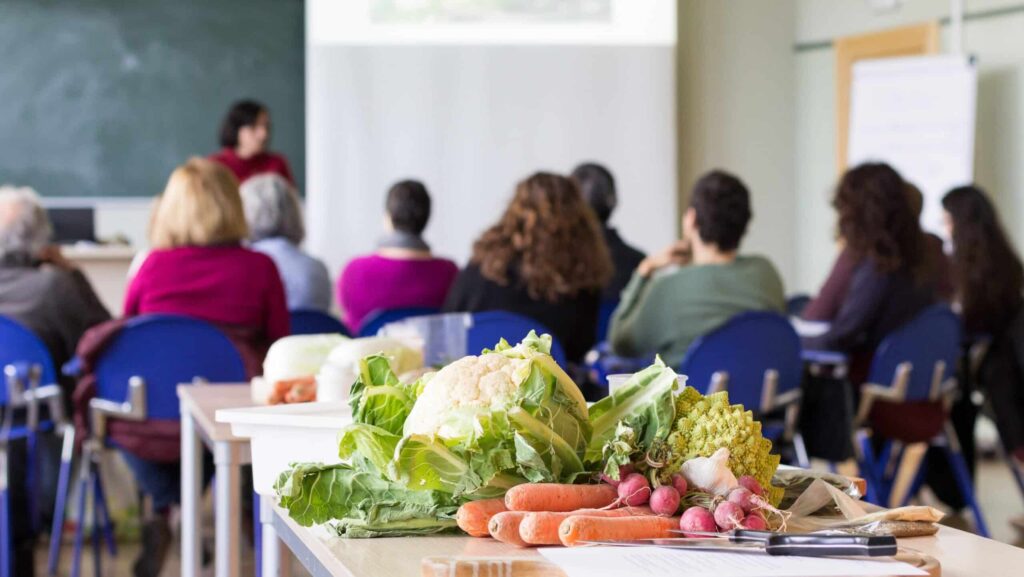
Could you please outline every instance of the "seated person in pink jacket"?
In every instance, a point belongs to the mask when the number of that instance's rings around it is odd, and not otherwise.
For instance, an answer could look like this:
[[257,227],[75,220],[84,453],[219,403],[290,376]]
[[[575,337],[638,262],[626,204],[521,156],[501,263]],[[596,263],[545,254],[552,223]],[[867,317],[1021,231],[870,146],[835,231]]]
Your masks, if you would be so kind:
[[379,242],[377,252],[371,255],[355,258],[343,270],[337,284],[337,299],[344,312],[344,322],[355,334],[372,312],[383,310],[413,307],[440,308],[458,271],[457,266],[450,260],[434,257],[422,236],[430,217],[431,199],[424,185],[416,180],[407,180],[396,183],[389,191],[386,202],[387,232]]
[[[270,343],[290,333],[289,318],[282,281],[270,256],[241,247],[241,242],[248,237],[248,229],[236,178],[223,166],[211,160],[193,158],[173,172],[151,218],[150,243],[153,248],[129,284],[124,306],[125,317],[154,313],[187,315],[208,321],[224,331],[240,352],[250,377],[260,373],[263,359]],[[159,462],[122,450],[122,454],[135,475],[143,492],[152,498],[155,518],[148,520],[143,529],[143,548],[135,567],[134,575],[158,575],[171,542],[168,512],[180,499],[180,461]],[[174,351],[167,351],[167,362],[174,362]]]

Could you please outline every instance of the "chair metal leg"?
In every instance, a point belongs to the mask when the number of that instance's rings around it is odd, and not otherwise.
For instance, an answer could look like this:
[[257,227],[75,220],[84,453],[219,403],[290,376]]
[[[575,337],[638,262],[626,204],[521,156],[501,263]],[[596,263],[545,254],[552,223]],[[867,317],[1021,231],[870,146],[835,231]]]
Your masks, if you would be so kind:
[[77,523],[74,539],[72,558],[71,577],[81,577],[81,561],[86,520],[86,502],[90,494],[91,454],[87,449],[83,455],[80,467],[80,473],[78,482]]
[[33,534],[37,533],[41,524],[40,514],[35,489],[37,485],[38,472],[37,469],[38,458],[37,451],[38,444],[37,439],[37,434],[34,430],[30,430],[26,437],[26,461],[25,496],[27,500],[27,506],[31,530]]
[[94,466],[91,476],[89,489],[93,496],[93,503],[91,519],[92,531],[91,536],[93,555],[93,572],[94,577],[102,577],[102,551],[101,506],[97,498],[98,494],[98,481],[99,477],[98,472]]
[[953,471],[954,477],[962,496],[971,508],[978,534],[984,537],[990,536],[979,505],[976,499],[973,485],[968,468],[955,438],[950,438],[950,433],[946,432],[941,437],[941,446]]
[[9,479],[7,461],[7,450],[5,446],[0,446],[0,577],[10,577],[13,566],[12,554],[13,550],[12,537],[10,523],[10,514],[8,485]]
[[927,477],[928,458],[926,450],[923,456],[922,456],[912,482],[906,493],[903,497],[900,504],[901,508],[907,506],[910,502],[920,491]]
[[870,436],[864,431],[857,431],[857,438],[861,451],[860,459],[858,463],[860,471],[866,482],[867,488],[865,500],[871,503],[884,506],[884,500],[879,492],[881,491],[880,482],[876,476],[877,467]]
[[110,516],[102,484],[102,476],[97,473],[95,476],[94,489],[94,506],[97,512],[99,525],[94,527],[94,531],[102,531],[102,535],[106,542],[108,551],[111,556],[117,556],[117,549],[114,532],[114,526]]
[[797,462],[797,463],[801,468],[808,469],[810,468],[810,460],[806,448],[805,442],[801,432],[797,432],[793,434],[792,442]]
[[59,471],[54,516],[51,529],[47,574],[51,577],[55,577],[58,569],[65,516],[65,512],[71,474],[75,435],[73,426],[65,426],[63,434],[63,442],[60,467]]

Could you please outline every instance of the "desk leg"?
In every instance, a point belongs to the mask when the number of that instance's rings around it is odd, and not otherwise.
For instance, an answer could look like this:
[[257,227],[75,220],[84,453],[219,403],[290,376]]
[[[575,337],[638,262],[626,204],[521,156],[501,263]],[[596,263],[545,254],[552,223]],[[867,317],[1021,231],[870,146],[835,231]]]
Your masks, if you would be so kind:
[[216,468],[215,493],[215,576],[220,577],[236,577],[240,574],[241,558],[241,502],[240,469],[237,446],[226,442],[215,442],[214,447],[214,460]]
[[262,536],[262,577],[287,577],[291,575],[289,559],[286,547],[283,542],[278,538],[276,530],[273,525],[273,518],[274,512],[272,499],[261,495],[259,507]]
[[181,441],[182,463],[181,486],[181,573],[183,577],[199,577],[201,569],[201,542],[200,511],[202,484],[202,444],[195,427],[195,422],[186,408],[181,407]]

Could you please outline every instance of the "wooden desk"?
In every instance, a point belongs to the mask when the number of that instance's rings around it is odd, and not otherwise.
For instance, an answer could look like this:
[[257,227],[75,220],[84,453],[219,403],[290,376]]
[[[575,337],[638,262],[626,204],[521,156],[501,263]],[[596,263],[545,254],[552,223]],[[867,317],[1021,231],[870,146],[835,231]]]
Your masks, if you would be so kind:
[[[279,507],[268,507],[264,496],[264,509],[271,511],[273,530],[289,549],[314,577],[374,577],[378,576],[417,577],[421,575],[421,562],[424,557],[449,556],[532,559],[540,556],[535,549],[519,549],[488,539],[455,536],[364,539],[343,539],[330,536],[324,528],[301,528]],[[900,546],[914,549],[940,560],[943,577],[993,577],[1018,573],[1024,565],[1024,549],[943,526],[936,536],[900,540]],[[264,564],[263,577],[275,577],[283,573]],[[268,544],[264,540],[264,552]]]
[[181,422],[182,482],[181,497],[181,573],[183,577],[198,577],[201,569],[201,548],[200,507],[202,499],[202,472],[203,444],[213,453],[216,471],[215,498],[215,573],[217,577],[236,577],[240,574],[241,556],[241,517],[240,470],[242,465],[251,463],[249,439],[232,436],[230,425],[215,422],[216,410],[252,406],[249,383],[240,384],[180,385],[177,390],[180,404]]

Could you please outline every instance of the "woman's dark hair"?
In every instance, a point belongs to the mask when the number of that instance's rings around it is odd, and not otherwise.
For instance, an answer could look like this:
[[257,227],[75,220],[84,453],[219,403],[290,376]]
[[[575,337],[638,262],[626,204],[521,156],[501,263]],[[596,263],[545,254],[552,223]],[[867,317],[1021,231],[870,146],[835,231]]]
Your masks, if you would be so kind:
[[964,186],[953,190],[943,197],[942,204],[953,223],[954,279],[962,310],[965,327],[970,332],[997,334],[1013,317],[1022,304],[1022,289],[1024,285],[1024,267],[1008,239],[992,204],[983,190],[974,186]]
[[605,167],[596,163],[585,163],[576,167],[570,176],[575,181],[587,203],[591,206],[602,224],[608,221],[617,204],[617,196],[614,178],[610,171]]
[[234,102],[221,123],[219,140],[222,147],[233,148],[238,145],[238,132],[242,127],[255,125],[261,113],[267,111],[266,106],[259,102],[251,99],[245,99]]
[[613,266],[599,223],[592,209],[587,205],[574,182],[563,176],[540,172],[518,183],[514,196],[499,222],[483,233],[474,245],[471,262],[479,266],[483,276],[501,285],[509,285],[509,275],[514,273],[525,286],[531,298],[551,302],[573,297],[583,291],[601,291],[611,278]]
[[918,220],[909,200],[905,182],[898,172],[885,163],[865,163],[847,171],[838,184],[832,203],[838,214],[838,234],[856,257],[870,259],[880,272],[907,270],[920,277],[924,272],[924,236]]
[[746,231],[751,216],[749,193],[745,185],[736,177],[721,170],[714,170],[704,175],[695,183],[692,193],[690,205],[695,210],[697,230],[703,242],[716,245],[719,250],[727,252],[737,249]]
[[431,212],[431,200],[426,188],[421,182],[414,180],[403,180],[393,185],[389,190],[385,207],[395,230],[416,235],[420,235],[427,225]]

